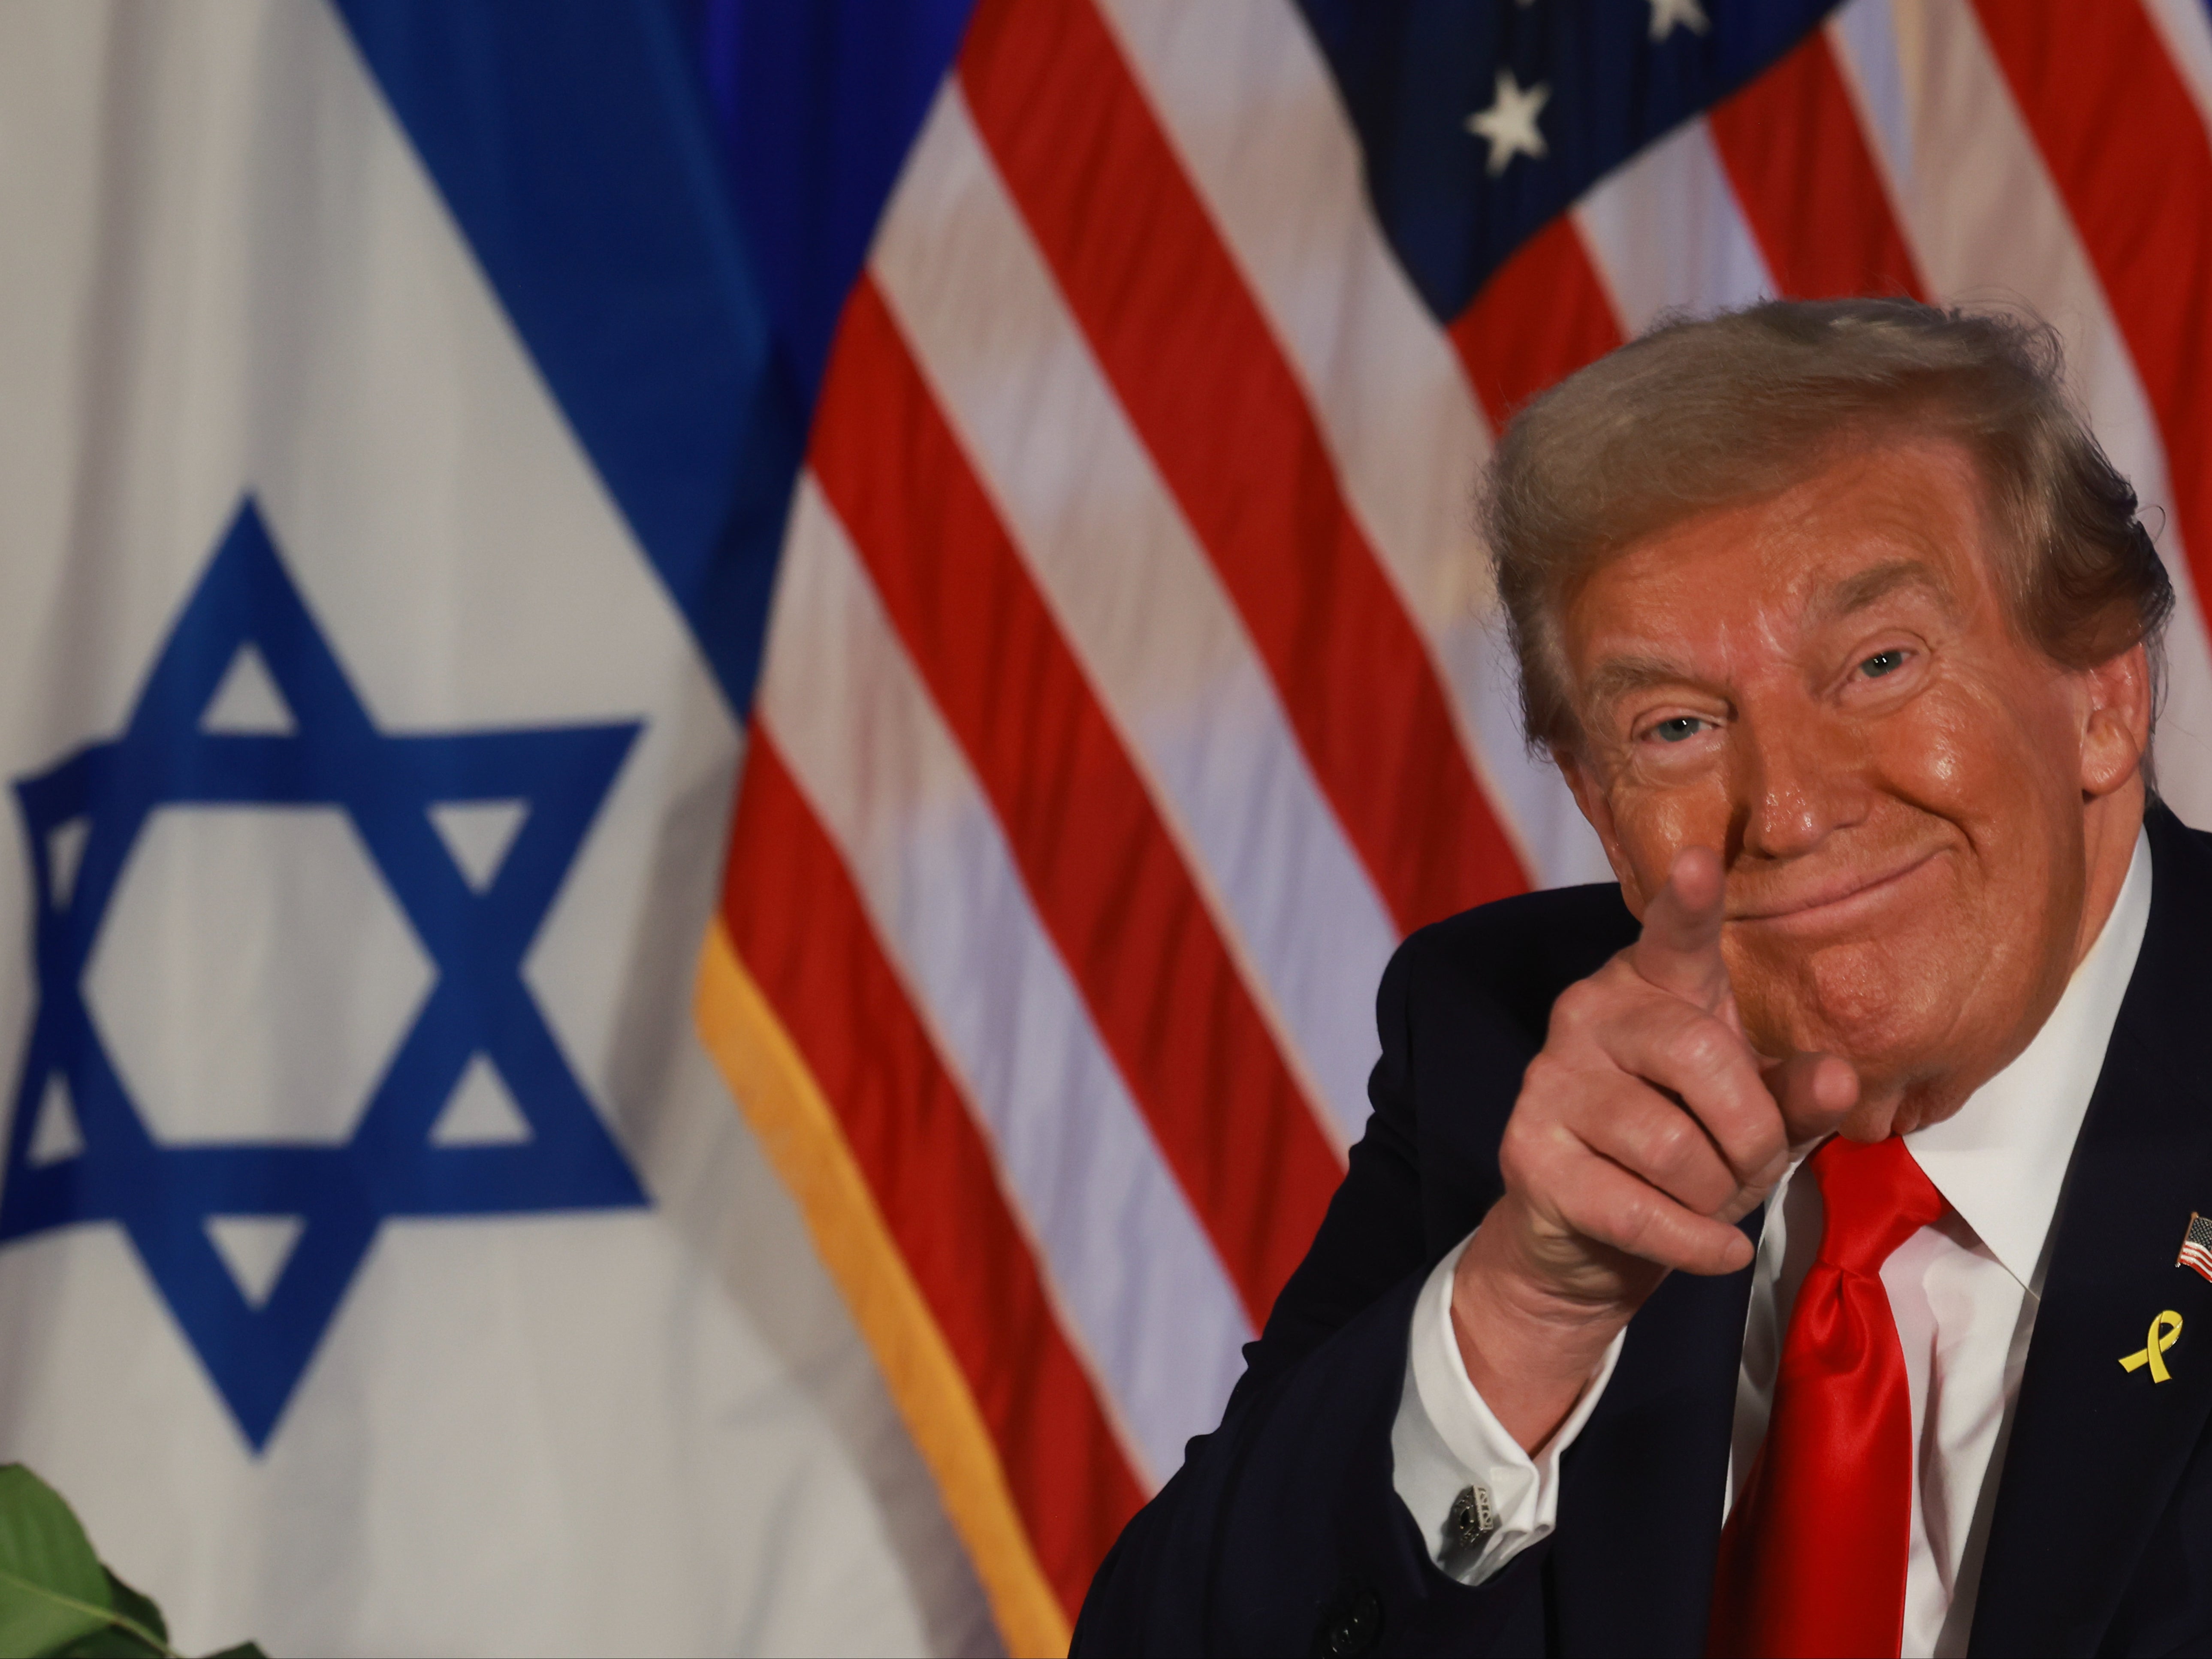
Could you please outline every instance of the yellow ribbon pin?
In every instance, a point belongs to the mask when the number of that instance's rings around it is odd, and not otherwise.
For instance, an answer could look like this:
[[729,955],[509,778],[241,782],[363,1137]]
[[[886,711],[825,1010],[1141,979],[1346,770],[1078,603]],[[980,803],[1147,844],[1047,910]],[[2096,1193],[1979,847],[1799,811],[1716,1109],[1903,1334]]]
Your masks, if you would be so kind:
[[2148,1363],[2154,1383],[2161,1383],[2170,1379],[2171,1375],[2162,1359],[2162,1355],[2178,1339],[2184,1323],[2181,1316],[2171,1310],[2158,1313],[2148,1328],[2146,1347],[2123,1358],[2118,1362],[2130,1374]]

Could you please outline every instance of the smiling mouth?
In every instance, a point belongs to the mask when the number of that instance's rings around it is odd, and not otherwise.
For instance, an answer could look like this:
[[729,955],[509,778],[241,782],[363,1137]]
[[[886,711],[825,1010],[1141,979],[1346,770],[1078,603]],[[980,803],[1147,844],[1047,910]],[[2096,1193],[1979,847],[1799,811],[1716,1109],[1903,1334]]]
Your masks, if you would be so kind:
[[1857,910],[1874,908],[1892,897],[1895,890],[1935,860],[1939,852],[1930,851],[1872,878],[1851,874],[1828,878],[1801,896],[1745,909],[1729,919],[1742,922],[1784,923],[1798,921],[1818,922],[1845,918]]

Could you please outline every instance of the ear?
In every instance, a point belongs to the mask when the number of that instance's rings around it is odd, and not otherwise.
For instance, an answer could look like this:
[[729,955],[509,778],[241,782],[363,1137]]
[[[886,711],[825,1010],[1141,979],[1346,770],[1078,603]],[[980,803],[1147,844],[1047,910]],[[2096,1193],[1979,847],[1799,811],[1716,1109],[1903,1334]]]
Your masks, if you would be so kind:
[[2154,691],[2147,648],[2141,643],[2080,674],[2081,727],[2080,783],[2086,799],[2096,799],[2113,793],[2137,774],[2149,744]]
[[1646,900],[1636,881],[1632,867],[1621,846],[1608,798],[1596,774],[1579,755],[1565,747],[1553,747],[1553,757],[1577,805],[1598,836],[1607,860],[1622,888],[1624,901],[1640,921]]

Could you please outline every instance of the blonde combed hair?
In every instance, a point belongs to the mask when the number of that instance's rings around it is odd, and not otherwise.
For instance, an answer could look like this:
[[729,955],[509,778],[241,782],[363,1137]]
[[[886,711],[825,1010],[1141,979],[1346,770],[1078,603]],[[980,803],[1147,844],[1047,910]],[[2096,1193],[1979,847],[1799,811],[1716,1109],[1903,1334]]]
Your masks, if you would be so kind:
[[2157,665],[2174,590],[2138,514],[2136,492],[2109,461],[2064,391],[2061,345],[2049,325],[2015,314],[1932,307],[1903,300],[1772,301],[1710,317],[1668,320],[1533,399],[1508,424],[1485,478],[1480,512],[1519,667],[1524,730],[1532,746],[1574,751],[1582,738],[1559,639],[1558,619],[1583,580],[1626,548],[1700,512],[1771,496],[1805,479],[1849,448],[1923,436],[1957,441],[1977,462],[2000,548],[1999,584],[2021,634],[2067,667],[2087,667],[2143,642]]

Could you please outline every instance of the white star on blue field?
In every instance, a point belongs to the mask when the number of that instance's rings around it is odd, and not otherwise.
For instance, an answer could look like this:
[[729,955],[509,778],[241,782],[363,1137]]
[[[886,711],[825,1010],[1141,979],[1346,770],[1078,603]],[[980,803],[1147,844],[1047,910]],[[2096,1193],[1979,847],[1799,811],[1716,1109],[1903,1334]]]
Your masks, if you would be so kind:
[[[38,1006],[19,1077],[0,1192],[0,1245],[72,1224],[118,1223],[250,1444],[265,1446],[385,1219],[635,1207],[648,1200],[578,1080],[522,976],[523,960],[640,728],[638,722],[416,734],[378,731],[291,580],[252,501],[245,499],[154,664],[125,731],[15,785],[35,879]],[[349,1139],[337,1146],[271,1142],[165,1146],[155,1139],[103,1043],[83,996],[84,973],[133,846],[158,808],[191,805],[340,808],[437,971],[432,988],[375,1082]],[[430,1132],[473,1058],[495,1067],[530,1131],[513,1144],[440,1146]],[[249,1302],[210,1237],[210,1221],[244,1216],[296,1220],[299,1235],[265,1298]],[[433,807],[483,802],[521,802],[525,814],[504,858],[483,887],[473,886],[432,820]],[[281,734],[206,731],[203,717],[234,658],[251,645],[295,718]],[[33,1157],[33,1121],[55,1078],[65,1083],[82,1141],[60,1157]],[[57,830],[81,836],[73,877],[57,867]]]

